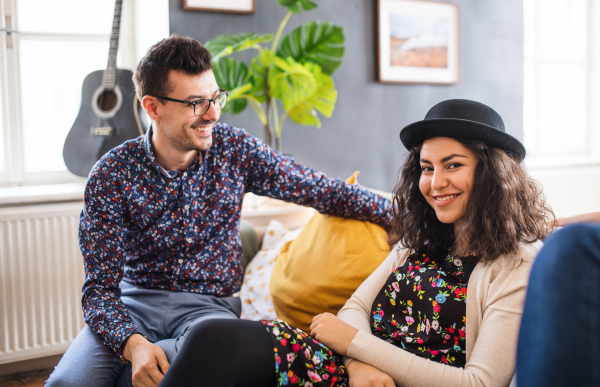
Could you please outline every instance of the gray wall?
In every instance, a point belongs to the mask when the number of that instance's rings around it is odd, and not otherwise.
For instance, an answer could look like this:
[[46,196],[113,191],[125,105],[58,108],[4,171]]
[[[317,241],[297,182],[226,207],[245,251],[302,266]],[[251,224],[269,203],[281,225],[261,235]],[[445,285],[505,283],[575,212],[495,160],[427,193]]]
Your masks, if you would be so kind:
[[[390,191],[396,182],[398,170],[406,153],[399,140],[398,133],[405,125],[423,118],[430,107],[444,99],[463,98],[476,100],[492,106],[503,117],[508,133],[522,140],[523,70],[523,0],[459,0],[461,20],[461,83],[452,86],[426,85],[382,84],[376,81],[377,63],[376,0],[321,0],[317,9],[292,16],[284,33],[311,20],[330,21],[345,28],[346,52],[342,65],[333,76],[338,92],[338,100],[332,119],[322,119],[322,129],[297,125],[287,119],[282,132],[282,152],[291,154],[298,162],[325,172],[331,177],[347,178],[354,170],[360,170],[359,183],[369,187]],[[182,0],[170,0],[170,32],[191,36],[202,42],[212,39],[220,34],[232,34],[244,32],[274,33],[287,10],[279,5],[276,0],[257,0],[256,13],[252,15],[183,11]],[[254,112],[248,107],[244,113],[236,116],[223,115],[221,121],[244,129],[262,138],[262,127]]]

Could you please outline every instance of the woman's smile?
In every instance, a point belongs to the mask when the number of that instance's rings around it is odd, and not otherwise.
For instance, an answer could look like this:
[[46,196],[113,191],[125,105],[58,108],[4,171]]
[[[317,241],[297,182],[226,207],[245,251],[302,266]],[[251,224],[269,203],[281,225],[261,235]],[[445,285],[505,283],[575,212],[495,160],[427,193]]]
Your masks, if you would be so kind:
[[457,194],[450,194],[436,195],[432,195],[434,202],[437,206],[445,206],[450,204],[454,202],[461,194]]

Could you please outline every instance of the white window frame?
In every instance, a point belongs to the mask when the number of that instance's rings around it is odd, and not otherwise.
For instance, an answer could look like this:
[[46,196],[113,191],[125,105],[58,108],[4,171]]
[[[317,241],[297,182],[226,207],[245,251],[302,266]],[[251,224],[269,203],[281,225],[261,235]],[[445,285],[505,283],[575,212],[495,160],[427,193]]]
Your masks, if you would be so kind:
[[[533,109],[535,110],[534,118],[535,124],[531,127],[524,122],[525,136],[532,139],[525,144],[528,148],[528,156],[525,160],[525,165],[530,169],[544,169],[585,165],[600,165],[600,110],[597,106],[600,106],[600,3],[596,0],[586,0],[587,5],[586,24],[587,43],[585,64],[586,80],[586,95],[585,140],[586,148],[584,152],[579,154],[567,154],[551,156],[540,156],[535,154],[540,146],[540,138],[543,134],[543,128],[539,127],[540,115],[539,96],[541,92],[540,69],[542,64],[541,51],[541,27],[539,6],[545,0],[533,0],[535,4],[535,54],[533,59],[524,55],[524,66],[529,60],[534,59],[535,71],[535,100]],[[568,130],[565,129],[564,135],[569,136]],[[525,23],[532,22],[525,18]]]
[[[0,136],[3,136],[3,149],[0,149],[0,155],[4,162],[4,171],[0,173],[0,186],[11,186],[85,182],[85,178],[76,176],[67,171],[26,172],[25,167],[20,86],[19,44],[21,38],[41,40],[93,41],[109,42],[110,30],[105,34],[82,34],[44,33],[19,31],[18,24],[16,0],[0,0],[0,29],[18,31],[9,35],[4,32],[0,33],[0,90],[2,117]],[[119,68],[132,69],[150,46],[169,35],[168,10],[168,0],[126,0],[123,4],[121,23],[119,49]],[[6,47],[12,39],[12,48]],[[107,22],[110,27],[112,20]],[[106,56],[108,60],[108,50]]]

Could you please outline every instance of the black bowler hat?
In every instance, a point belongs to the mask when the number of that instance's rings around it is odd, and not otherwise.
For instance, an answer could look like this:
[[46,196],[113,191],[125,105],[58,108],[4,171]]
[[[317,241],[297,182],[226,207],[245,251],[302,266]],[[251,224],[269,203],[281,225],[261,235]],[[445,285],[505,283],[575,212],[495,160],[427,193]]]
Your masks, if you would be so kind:
[[520,163],[525,156],[525,149],[521,142],[505,132],[505,127],[501,116],[491,108],[481,103],[469,100],[459,99],[453,99],[441,102],[432,107],[426,115],[424,120],[413,123],[403,128],[400,133],[400,138],[404,146],[409,149],[420,144],[427,139],[437,137],[448,137],[460,140],[467,139],[480,141],[491,147],[499,148],[515,156]]

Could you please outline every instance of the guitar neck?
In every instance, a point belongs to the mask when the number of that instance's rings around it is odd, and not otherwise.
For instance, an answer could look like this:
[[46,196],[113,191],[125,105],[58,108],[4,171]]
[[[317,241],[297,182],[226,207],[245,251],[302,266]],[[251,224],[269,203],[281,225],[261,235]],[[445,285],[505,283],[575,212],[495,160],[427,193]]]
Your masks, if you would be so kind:
[[109,53],[107,68],[104,72],[102,82],[102,86],[106,89],[114,89],[116,84],[117,72],[117,55],[119,40],[120,25],[122,6],[122,0],[116,0],[112,29],[110,38]]

